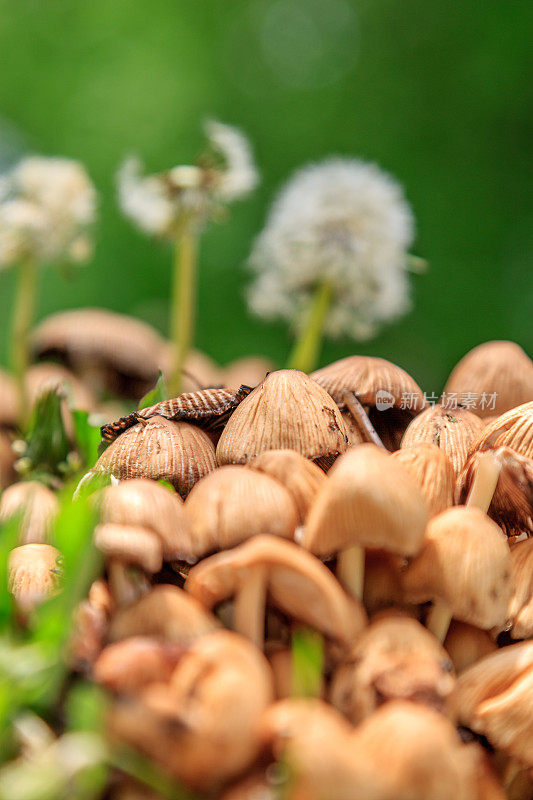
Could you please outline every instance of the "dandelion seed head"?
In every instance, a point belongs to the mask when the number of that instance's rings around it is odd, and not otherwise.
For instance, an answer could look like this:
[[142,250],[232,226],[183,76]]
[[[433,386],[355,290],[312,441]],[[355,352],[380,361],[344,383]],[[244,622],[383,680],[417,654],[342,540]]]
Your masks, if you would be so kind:
[[285,318],[299,328],[318,283],[327,281],[333,289],[333,302],[325,323],[325,332],[333,337],[347,335],[357,339],[370,338],[384,322],[393,320],[409,310],[409,285],[406,273],[408,249],[414,236],[414,219],[400,185],[375,165],[356,160],[337,158],[299,170],[282,191],[273,206],[264,229],[255,242],[249,264],[256,277],[249,289],[248,297],[251,309],[260,316]]
[[220,154],[224,162],[224,168],[220,170],[217,191],[220,197],[227,202],[242,198],[249,194],[258,184],[259,176],[255,166],[249,141],[243,133],[238,129],[210,119],[205,125],[206,135],[213,149]]

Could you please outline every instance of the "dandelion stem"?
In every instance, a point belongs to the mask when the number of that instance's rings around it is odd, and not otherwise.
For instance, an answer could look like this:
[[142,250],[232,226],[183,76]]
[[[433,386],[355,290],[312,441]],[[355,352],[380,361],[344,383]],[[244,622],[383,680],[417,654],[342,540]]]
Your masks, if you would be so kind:
[[323,281],[317,288],[311,304],[305,326],[298,339],[289,358],[288,367],[301,370],[307,373],[311,371],[316,367],[321,343],[325,317],[331,305],[333,293],[331,285],[327,281]]
[[186,358],[192,342],[193,334],[195,311],[196,256],[197,247],[194,233],[186,226],[177,237],[174,261],[171,314],[172,368],[169,384],[169,393],[172,398],[179,395],[181,391],[183,369]]
[[18,385],[20,408],[20,423],[24,424],[30,412],[25,382],[25,378],[29,363],[29,333],[34,318],[36,299],[37,271],[35,262],[29,258],[20,262],[17,267],[17,285],[11,323],[9,344],[10,352],[10,365]]

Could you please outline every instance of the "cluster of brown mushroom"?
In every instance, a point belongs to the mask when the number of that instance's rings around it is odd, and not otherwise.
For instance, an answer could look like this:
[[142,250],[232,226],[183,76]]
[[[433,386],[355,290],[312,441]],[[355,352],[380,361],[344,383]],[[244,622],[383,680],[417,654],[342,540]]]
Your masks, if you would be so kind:
[[[528,538],[533,529],[533,362],[514,343],[496,342],[477,347],[456,366],[446,388],[447,392],[496,394],[494,411],[430,404],[410,375],[386,360],[353,355],[308,375],[294,370],[272,371],[251,390],[220,378],[175,399],[127,415],[101,429],[108,445],[91,472],[112,474],[114,484],[92,495],[101,516],[93,537],[105,560],[105,571],[78,609],[69,653],[72,666],[106,688],[113,698],[107,726],[112,739],[137,749],[194,792],[223,800],[492,800],[533,798],[533,539]],[[56,498],[45,488],[30,483],[13,485],[3,493],[0,515],[20,514],[21,545],[12,555],[10,583],[17,602],[26,610],[57,587],[56,554],[48,535]],[[317,665],[320,697],[298,696],[293,637],[301,630],[319,633],[324,643],[324,662]],[[157,797],[120,779],[108,795],[118,800]],[[64,346],[68,366],[78,372],[91,363],[86,351]],[[42,327],[39,352],[57,355],[51,321]],[[22,548],[44,548],[21,560]]]

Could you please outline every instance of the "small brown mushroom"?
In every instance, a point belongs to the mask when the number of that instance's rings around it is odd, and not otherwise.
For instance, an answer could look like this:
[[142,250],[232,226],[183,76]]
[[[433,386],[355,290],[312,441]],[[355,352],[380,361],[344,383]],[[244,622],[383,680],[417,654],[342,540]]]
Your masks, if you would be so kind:
[[242,466],[232,466],[228,465],[217,469],[197,483],[186,500],[185,508],[190,524],[190,538],[182,553],[185,560],[194,562],[208,553],[229,548],[259,534],[266,533],[286,538],[292,538],[298,522],[296,505],[292,495],[279,481],[257,471],[253,471]]
[[297,370],[279,370],[269,374],[240,404],[232,414],[220,438],[217,448],[217,460],[219,464],[245,464],[266,450],[281,449],[293,449],[312,460],[329,463],[347,449],[347,436],[343,421],[337,406],[326,392],[305,374]]
[[184,652],[184,648],[178,644],[158,640],[154,638],[142,636],[135,636],[107,646],[103,649],[95,663],[93,674],[94,680],[112,691],[128,694],[135,694],[149,684],[156,682],[168,682],[180,658]]
[[326,479],[324,472],[312,462],[293,450],[271,450],[262,453],[251,461],[248,466],[253,469],[270,476],[282,483],[291,494],[296,504],[298,512],[298,521],[301,526],[304,522],[309,509],[319,489]]
[[0,500],[0,520],[6,521],[14,517],[19,518],[19,544],[43,544],[48,543],[59,508],[59,504],[56,495],[46,486],[37,481],[25,481],[14,484],[4,491]]
[[60,573],[58,563],[61,553],[55,548],[46,544],[26,544],[15,548],[10,553],[8,565],[9,582],[8,583],[9,589],[15,600],[16,604],[23,614],[29,613],[56,591],[59,585]]
[[417,444],[404,447],[393,453],[393,457],[405,466],[419,487],[428,502],[430,516],[434,516],[452,505],[454,501],[455,473],[452,465],[445,452],[435,445],[430,443],[421,442]]
[[470,454],[477,450],[495,449],[501,447],[508,447],[520,455],[533,460],[533,400],[514,408],[498,417],[483,428],[471,445]]
[[466,623],[452,620],[444,642],[444,646],[452,661],[457,674],[459,674],[482,658],[497,650],[497,646],[487,632]]
[[401,442],[402,448],[422,442],[431,443],[443,449],[451,462],[456,474],[460,473],[463,468],[468,455],[469,449],[476,438],[484,428],[484,424],[478,416],[464,408],[460,407],[450,410],[439,404],[435,404],[424,411],[413,420],[406,430]]
[[365,356],[351,356],[335,362],[312,373],[311,377],[329,393],[340,407],[344,407],[346,394],[353,392],[367,411],[370,420],[381,439],[389,450],[395,450],[399,447],[402,436],[410,421],[428,405],[420,388],[407,372],[385,359]]
[[510,632],[511,637],[515,639],[525,639],[533,637],[533,537],[514,545],[511,549],[511,570],[512,594],[508,611],[508,619],[511,625]]
[[267,601],[290,617],[345,645],[365,626],[366,616],[362,606],[348,597],[334,577],[323,564],[295,544],[273,536],[263,535],[254,537],[232,550],[212,556],[191,569],[184,588],[209,609],[234,596],[234,628],[262,647],[264,638],[265,606]]
[[404,699],[443,711],[448,698],[454,686],[453,666],[444,648],[420,623],[407,617],[391,616],[374,621],[356,639],[346,660],[338,667],[333,676],[330,693],[330,701],[356,725],[367,717],[382,703],[394,699]]
[[485,396],[487,403],[477,402],[475,410],[480,417],[487,417],[494,414],[499,415],[528,401],[533,397],[533,362],[519,345],[510,341],[490,341],[479,345],[467,353],[456,365],[449,377],[445,389],[446,394],[454,393],[460,398],[463,393],[480,399]]
[[511,558],[506,539],[497,525],[479,509],[472,507],[453,507],[432,518],[427,526],[423,547],[420,553],[411,563],[403,576],[403,586],[406,600],[417,603],[431,600],[435,603],[425,624],[443,642],[452,617],[484,629],[500,626],[505,623],[511,590]]
[[[150,528],[109,523],[96,526],[94,533],[94,542],[105,558],[109,583],[114,600],[119,606],[133,602],[139,595],[149,590],[149,584],[146,575],[150,576],[161,570],[163,559],[163,547],[159,536]],[[138,568],[134,576],[130,576],[128,568]]]
[[94,466],[94,470],[112,474],[120,480],[138,478],[163,479],[172,484],[182,496],[186,496],[196,482],[216,467],[214,447],[208,435],[202,430],[188,423],[171,421],[159,416],[155,416],[146,421],[139,422],[122,433],[103,453]]
[[363,597],[364,548],[382,549],[407,556],[415,555],[420,548],[428,515],[427,503],[407,469],[386,452],[371,444],[363,444],[350,450],[338,460],[319,492],[309,512],[302,541],[302,545],[319,557],[323,557],[338,553],[337,574],[342,584],[358,597]]

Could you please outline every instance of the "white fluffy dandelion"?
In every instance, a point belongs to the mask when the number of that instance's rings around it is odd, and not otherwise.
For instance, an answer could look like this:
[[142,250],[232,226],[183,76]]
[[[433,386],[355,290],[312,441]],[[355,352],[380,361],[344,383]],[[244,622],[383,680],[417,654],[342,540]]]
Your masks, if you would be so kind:
[[414,229],[413,215],[399,184],[376,166],[361,161],[337,158],[299,170],[282,191],[273,205],[264,230],[256,240],[249,264],[256,277],[249,289],[248,298],[251,310],[266,318],[285,318],[299,330],[307,325],[314,301],[320,302],[321,326],[329,336],[346,335],[360,340],[373,336],[382,324],[395,319],[409,310],[408,250],[413,241]]

